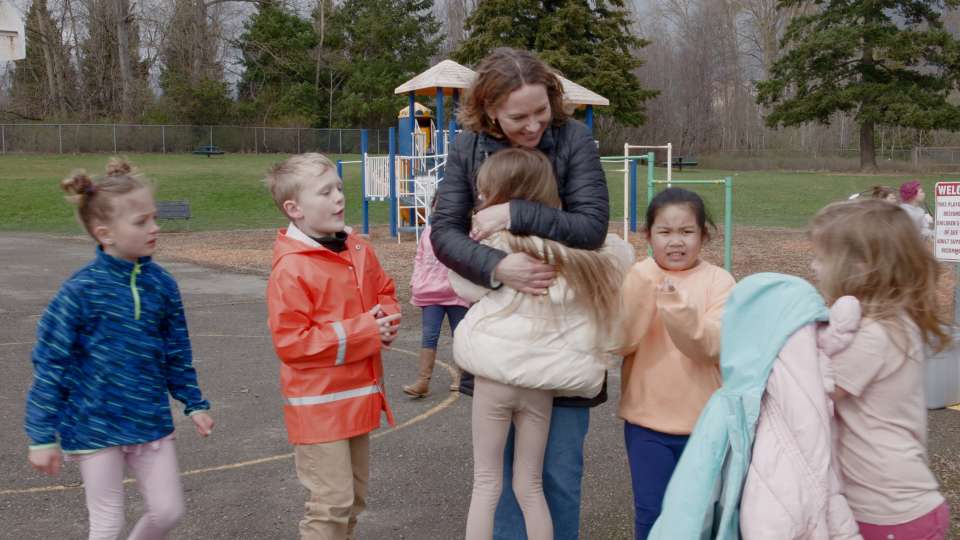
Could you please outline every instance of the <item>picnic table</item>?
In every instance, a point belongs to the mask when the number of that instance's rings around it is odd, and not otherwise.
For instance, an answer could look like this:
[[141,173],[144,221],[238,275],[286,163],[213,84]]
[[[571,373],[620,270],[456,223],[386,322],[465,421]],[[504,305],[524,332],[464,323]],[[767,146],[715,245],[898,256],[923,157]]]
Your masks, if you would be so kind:
[[[679,171],[682,171],[684,166],[690,167],[694,167],[698,165],[698,162],[692,159],[684,160],[684,156],[675,156],[669,164],[671,165]],[[668,166],[668,162],[665,161],[660,164],[665,167]]]

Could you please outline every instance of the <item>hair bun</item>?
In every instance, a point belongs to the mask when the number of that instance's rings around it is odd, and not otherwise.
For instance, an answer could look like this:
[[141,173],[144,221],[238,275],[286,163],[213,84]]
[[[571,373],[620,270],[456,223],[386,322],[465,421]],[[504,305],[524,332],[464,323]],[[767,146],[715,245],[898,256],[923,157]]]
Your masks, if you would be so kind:
[[70,177],[60,181],[61,189],[70,195],[88,196],[93,194],[96,190],[96,186],[91,178],[83,171],[78,171],[73,173]]
[[121,176],[130,174],[132,171],[131,165],[124,159],[115,157],[109,160],[106,166],[106,176]]

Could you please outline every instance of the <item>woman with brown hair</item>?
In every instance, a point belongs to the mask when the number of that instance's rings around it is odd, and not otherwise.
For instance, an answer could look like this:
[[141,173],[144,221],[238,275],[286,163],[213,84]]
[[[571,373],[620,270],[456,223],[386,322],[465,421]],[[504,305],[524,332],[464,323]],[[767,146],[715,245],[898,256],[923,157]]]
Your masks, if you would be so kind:
[[[594,140],[587,127],[564,113],[561,81],[550,68],[530,52],[503,48],[494,51],[477,66],[477,76],[457,116],[465,129],[449,149],[444,180],[439,184],[437,209],[433,217],[431,238],[437,258],[453,271],[479,285],[490,288],[506,286],[527,294],[544,295],[556,276],[554,267],[522,251],[508,253],[479,243],[497,231],[538,236],[578,249],[597,249],[605,242],[609,217],[609,201],[605,177]],[[555,398],[543,467],[543,488],[553,522],[555,539],[578,538],[581,484],[583,469],[583,446],[589,424],[589,408],[607,401],[606,385],[595,398]],[[478,169],[488,156],[511,146],[539,149],[551,162],[561,201],[560,209],[528,200],[514,200],[489,206],[474,214],[481,203],[476,183]],[[496,514],[494,537],[498,539],[526,539],[523,517],[512,490],[503,490]],[[513,430],[505,447],[504,485],[512,484]],[[472,394],[472,377],[463,377],[461,391]]]

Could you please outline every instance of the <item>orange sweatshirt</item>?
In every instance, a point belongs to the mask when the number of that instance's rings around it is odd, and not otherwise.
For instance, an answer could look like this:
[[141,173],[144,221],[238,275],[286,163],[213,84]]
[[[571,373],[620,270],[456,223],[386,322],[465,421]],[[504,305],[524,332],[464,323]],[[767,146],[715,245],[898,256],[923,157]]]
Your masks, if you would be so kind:
[[[724,269],[703,261],[693,268],[682,271],[662,270],[651,257],[633,266],[627,275],[623,289],[625,312],[625,342],[619,410],[619,416],[630,423],[667,434],[685,435],[691,433],[703,407],[721,383],[719,367],[720,341],[720,325],[724,304],[735,282],[734,278]],[[677,288],[671,293],[659,292],[656,287],[668,276]]]

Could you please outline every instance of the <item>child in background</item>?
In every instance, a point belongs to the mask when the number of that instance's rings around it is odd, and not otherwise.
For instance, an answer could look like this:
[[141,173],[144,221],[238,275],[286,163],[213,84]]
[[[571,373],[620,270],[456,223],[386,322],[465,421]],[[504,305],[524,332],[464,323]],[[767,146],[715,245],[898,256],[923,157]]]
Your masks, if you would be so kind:
[[878,185],[871,188],[871,197],[877,199],[883,200],[894,204],[898,204],[899,200],[896,189],[886,186]]
[[[844,482],[844,493],[865,540],[910,539],[943,540],[949,528],[949,509],[928,464],[926,443],[927,421],[924,392],[924,344],[941,349],[950,343],[936,305],[937,263],[919,237],[915,223],[896,207],[875,200],[831,204],[814,216],[811,233],[815,256],[812,266],[825,299],[830,303],[847,294],[858,298],[864,318],[851,346],[831,358],[837,391],[833,395],[839,426],[838,459]],[[908,201],[923,193],[917,184],[900,189]]]
[[53,476],[60,471],[62,451],[67,460],[79,462],[90,523],[89,539],[116,539],[124,526],[124,468],[129,466],[136,478],[147,509],[130,534],[131,539],[165,538],[183,516],[184,505],[174,445],[174,429],[168,394],[183,403],[200,436],[210,435],[214,422],[207,413],[210,405],[201,395],[192,361],[191,348],[180,294],[174,277],[152,260],[159,231],[152,189],[121,160],[110,160],[105,177],[94,180],[81,171],[60,182],[86,230],[97,241],[96,258],[65,281],[39,321],[37,344],[33,350],[34,381],[27,398],[25,428],[31,440],[29,459],[34,468]]
[[719,368],[720,326],[724,303],[736,281],[728,272],[699,258],[703,243],[709,239],[708,220],[703,201],[695,192],[671,187],[653,198],[646,212],[646,234],[654,255],[634,265],[628,274],[623,288],[625,343],[619,416],[624,419],[624,434],[634,493],[636,540],[645,539],[660,513],[663,497],[669,480],[702,409],[721,381]]
[[[430,237],[431,228],[428,224],[421,233],[414,264],[411,280],[411,304],[422,308],[422,347],[420,352],[418,380],[413,384],[403,386],[404,393],[419,398],[427,395],[436,359],[438,341],[444,319],[446,316],[452,334],[466,314],[469,303],[458,297],[451,286],[448,276],[449,269],[441,263],[434,254]],[[450,391],[457,391],[459,387],[459,378],[450,385]]]
[[901,185],[899,190],[900,194],[901,207],[910,217],[919,231],[921,239],[925,241],[932,239],[934,235],[933,228],[934,220],[927,212],[924,205],[925,197],[925,193],[919,181],[917,180],[911,180]]
[[[493,537],[494,515],[502,491],[504,450],[511,424],[515,425],[515,455],[513,459],[513,489],[522,511],[528,539],[553,540],[553,525],[542,487],[543,464],[555,394],[591,398],[600,393],[607,369],[612,363],[611,353],[619,348],[620,287],[625,271],[633,261],[633,249],[616,235],[609,235],[606,244],[598,251],[572,249],[557,242],[533,236],[516,236],[503,230],[484,240],[484,244],[509,253],[522,252],[556,266],[557,278],[544,297],[525,294],[506,286],[493,290],[482,288],[451,272],[451,281],[456,292],[467,299],[475,302],[455,333],[454,350],[457,363],[475,376],[472,415],[472,431],[474,454],[474,485],[467,522],[467,540],[489,540]],[[549,158],[537,150],[509,147],[489,156],[478,170],[477,186],[485,207],[520,199],[559,208],[561,203]]]
[[301,539],[353,539],[358,514],[365,508],[369,471],[369,433],[380,426],[383,411],[392,427],[394,420],[385,398],[381,349],[394,341],[401,314],[393,282],[384,272],[370,244],[346,231],[344,220],[345,200],[341,181],[332,162],[322,154],[311,153],[294,156],[272,168],[265,180],[280,211],[291,220],[287,229],[280,230],[274,246],[273,265],[267,288],[268,321],[276,353],[281,361],[280,373],[288,438],[293,446],[297,476],[311,494],[300,528]]

